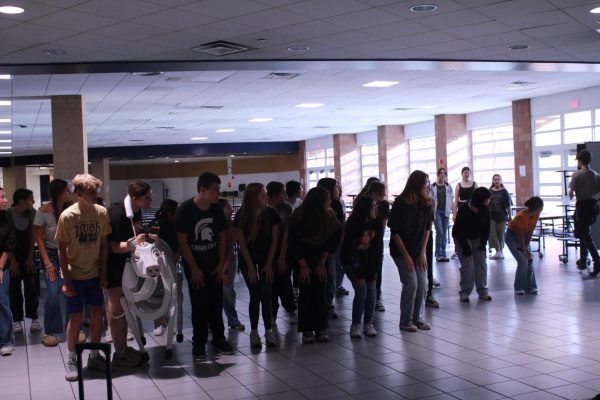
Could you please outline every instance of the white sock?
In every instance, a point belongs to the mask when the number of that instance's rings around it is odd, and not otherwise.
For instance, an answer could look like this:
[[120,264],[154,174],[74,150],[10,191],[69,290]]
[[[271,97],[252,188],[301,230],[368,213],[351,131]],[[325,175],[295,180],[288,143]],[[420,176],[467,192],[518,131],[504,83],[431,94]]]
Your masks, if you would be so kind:
[[71,360],[75,361],[76,359],[76,352],[72,351],[74,352],[68,351],[68,359]]

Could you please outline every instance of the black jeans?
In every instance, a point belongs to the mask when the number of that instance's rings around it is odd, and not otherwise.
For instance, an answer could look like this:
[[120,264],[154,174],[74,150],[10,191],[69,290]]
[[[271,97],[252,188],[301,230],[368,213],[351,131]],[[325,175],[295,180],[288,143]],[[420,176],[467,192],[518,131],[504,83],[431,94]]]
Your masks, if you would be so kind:
[[217,343],[225,340],[223,319],[222,315],[223,311],[223,289],[222,282],[218,282],[215,274],[208,273],[204,270],[204,286],[197,289],[192,288],[191,281],[191,270],[186,266],[184,270],[188,283],[191,307],[191,312],[193,331],[192,343],[194,347],[204,346],[208,338],[208,329],[209,325],[213,336],[212,343]]
[[327,330],[328,326],[327,315],[328,311],[327,292],[327,282],[321,282],[317,274],[313,272],[310,275],[310,282],[306,284],[299,283],[300,292],[298,302],[298,332]]
[[426,258],[428,266],[427,272],[428,284],[427,297],[432,296],[433,284],[434,279],[433,278],[433,238],[431,232],[430,233],[428,241],[426,248]]
[[598,207],[596,201],[593,199],[576,201],[576,207],[574,217],[575,238],[576,237],[580,238],[580,259],[585,260],[589,251],[594,263],[600,263],[600,259],[598,252],[591,236],[590,227],[595,223],[598,212]]
[[294,312],[296,309],[291,278],[291,272],[288,268],[281,274],[275,267],[273,276],[272,293],[272,310],[273,316],[276,316],[279,308],[279,299],[281,299],[281,304],[288,313]]
[[239,268],[244,278],[249,291],[250,298],[249,305],[249,313],[251,329],[255,331],[258,327],[259,317],[262,303],[262,314],[265,330],[271,329],[272,325],[271,316],[272,318],[272,300],[271,295],[272,289],[272,285],[268,283],[264,273],[258,273],[256,283],[251,283],[248,279],[248,275],[249,269],[242,257],[238,259],[239,264]]
[[[39,276],[37,270],[33,272],[29,272],[24,262],[19,264],[19,276],[10,278],[10,306],[14,322],[24,321],[23,302],[25,302],[25,317],[32,319],[38,319],[39,293]],[[24,291],[24,299],[23,296],[23,292],[21,288],[21,282],[23,283]],[[38,282],[36,285],[36,278]]]

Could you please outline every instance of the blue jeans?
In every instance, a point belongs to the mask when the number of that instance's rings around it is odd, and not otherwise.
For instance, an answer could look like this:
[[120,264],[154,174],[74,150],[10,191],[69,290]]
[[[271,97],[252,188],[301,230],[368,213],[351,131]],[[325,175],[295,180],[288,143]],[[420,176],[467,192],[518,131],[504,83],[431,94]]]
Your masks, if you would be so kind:
[[435,229],[436,233],[435,246],[435,257],[446,257],[446,250],[447,236],[449,221],[449,217],[445,215],[445,210],[436,210],[435,219]]
[[237,272],[237,254],[234,254],[228,267],[229,282],[227,286],[223,285],[223,310],[225,314],[227,319],[227,323],[229,327],[236,325],[240,323],[236,309],[236,294],[234,285]]
[[409,272],[401,255],[393,258],[398,270],[403,287],[402,286],[400,309],[400,325],[408,325],[412,323],[416,323],[423,322],[425,298],[426,300],[428,282],[427,277],[427,270],[419,267],[414,267],[412,272]]
[[48,256],[54,268],[55,279],[52,283],[48,278],[47,273],[44,274],[46,285],[46,297],[44,307],[44,332],[48,335],[55,335],[63,333],[63,321],[60,300],[61,296],[63,296],[62,291],[63,280],[61,277],[57,251],[52,249],[48,249]]
[[342,286],[343,281],[345,273],[344,268],[341,262],[340,253],[340,249],[338,249],[335,256],[335,267],[336,265],[335,274],[336,290]]
[[376,280],[372,280],[368,281],[365,281],[362,287],[358,288],[354,285],[355,294],[354,297],[352,311],[352,324],[360,324],[364,311],[364,323],[366,324],[372,321],[377,295],[376,284]]
[[517,262],[517,268],[514,283],[514,290],[524,290],[537,289],[535,274],[532,266],[522,250],[520,249],[520,245],[518,241],[517,235],[507,230],[505,237],[505,242],[510,251]]
[[472,291],[475,285],[477,292],[480,296],[489,294],[487,286],[487,264],[485,252],[478,249],[480,243],[480,239],[472,240],[467,238],[467,242],[472,251],[472,255],[465,257],[464,250],[456,238],[455,241],[455,249],[460,262],[460,274],[461,278],[459,295],[463,296],[468,296]]
[[0,348],[8,346],[14,346],[13,325],[12,313],[11,313],[9,301],[10,275],[10,267],[8,262],[5,266],[4,271],[0,271],[3,275],[2,283],[0,285]]

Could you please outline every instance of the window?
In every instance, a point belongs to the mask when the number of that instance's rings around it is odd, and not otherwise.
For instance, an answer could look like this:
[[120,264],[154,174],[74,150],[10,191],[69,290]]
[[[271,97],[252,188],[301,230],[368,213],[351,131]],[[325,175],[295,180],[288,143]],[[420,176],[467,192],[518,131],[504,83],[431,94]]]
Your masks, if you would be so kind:
[[410,172],[418,170],[428,173],[432,182],[436,177],[437,164],[436,159],[436,152],[435,135],[424,137],[409,139],[409,156]]
[[316,187],[317,183],[321,178],[330,177],[335,177],[334,164],[334,153],[333,148],[328,148],[326,149],[322,149],[307,151],[306,154],[306,159],[308,182],[308,189]]
[[512,125],[504,125],[495,127],[480,129],[476,129],[472,130],[472,145],[474,180],[481,186],[490,187],[493,175],[497,174],[501,175],[504,185],[512,196],[515,192],[514,149]]
[[373,177],[379,177],[379,161],[378,146],[376,143],[371,145],[360,145],[361,159],[361,165],[362,185],[364,186],[368,178]]

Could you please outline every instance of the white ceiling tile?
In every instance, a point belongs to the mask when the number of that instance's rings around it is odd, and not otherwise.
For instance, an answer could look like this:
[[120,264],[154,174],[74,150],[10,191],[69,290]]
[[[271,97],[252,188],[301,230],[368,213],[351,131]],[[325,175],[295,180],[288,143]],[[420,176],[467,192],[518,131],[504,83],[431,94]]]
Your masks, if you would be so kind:
[[195,1],[195,2],[180,6],[179,9],[196,13],[206,15],[219,20],[223,19],[230,18],[265,10],[269,8],[269,6],[249,0],[240,1],[234,0],[205,0],[201,1]]
[[528,36],[524,34],[517,31],[507,32],[507,33],[492,35],[488,35],[473,37],[469,40],[482,46],[506,45],[513,44],[519,44],[521,43],[528,44],[532,39]]
[[86,14],[69,10],[63,10],[63,11],[51,14],[39,19],[35,20],[35,23],[44,26],[70,30],[80,32],[84,32],[114,24],[120,21],[116,19],[103,17],[98,15]]
[[320,43],[334,47],[344,47],[349,45],[370,42],[375,41],[379,38],[357,31],[349,31],[341,33],[317,38],[314,40]]
[[93,1],[87,1],[77,6],[71,8],[71,10],[89,14],[93,14],[101,16],[123,20],[130,20],[147,14],[151,14],[165,9],[165,7],[147,2],[136,0],[129,0],[125,1],[119,0],[95,0]]
[[164,29],[173,31],[186,29],[216,21],[213,17],[204,16],[200,14],[192,13],[177,9],[167,9],[169,10],[161,11],[156,13],[143,16],[132,20],[132,22],[147,25],[154,27],[159,27]]
[[259,27],[263,30],[267,29],[275,29],[279,27],[306,22],[310,20],[308,17],[281,9],[270,9],[268,10],[254,13],[230,19],[235,23],[246,25],[254,27]]
[[561,11],[552,11],[541,13],[526,15],[521,15],[513,16],[510,18],[505,18],[502,22],[511,27],[521,30],[529,28],[534,28],[552,25],[574,22],[573,18]]
[[441,13],[436,15],[426,16],[418,19],[418,22],[424,25],[437,29],[441,29],[455,27],[463,25],[468,25],[488,22],[492,22],[491,18],[475,11],[466,9],[445,13]]
[[322,19],[338,15],[355,12],[367,9],[370,7],[353,0],[340,0],[332,1],[310,0],[303,0],[287,6],[282,7],[283,9],[314,18]]
[[445,31],[457,37],[464,39],[468,39],[472,37],[504,33],[512,31],[512,28],[506,26],[496,21],[491,21],[487,22],[473,24],[467,24],[460,26],[451,27],[443,29]]
[[397,38],[392,38],[388,40],[400,43],[402,45],[414,47],[420,45],[424,45],[448,42],[456,39],[454,37],[445,32],[439,31],[431,31],[418,34],[404,36]]
[[566,35],[577,34],[591,31],[580,24],[573,22],[568,22],[570,23],[559,24],[527,29],[521,29],[521,32],[527,35],[537,39],[545,38],[549,38]]
[[358,29],[401,21],[403,18],[385,12],[378,9],[370,9],[362,11],[340,15],[328,18],[326,21],[349,28]]
[[467,50],[472,50],[478,47],[477,45],[471,42],[464,40],[456,40],[438,44],[434,44],[426,45],[422,46],[423,49],[434,54],[457,52]]
[[73,35],[78,33],[74,31],[43,26],[31,23],[21,23],[23,24],[16,25],[0,31],[0,41],[8,40],[17,41],[23,38],[28,41],[33,41],[42,44]]
[[488,5],[475,8],[477,11],[501,21],[521,15],[529,15],[556,10],[557,8],[549,2],[545,0],[513,0],[509,1],[503,1]]
[[311,38],[339,33],[349,30],[347,28],[318,20],[308,22],[276,28],[274,32],[297,37],[298,38]]
[[231,19],[227,21],[219,21],[188,29],[186,29],[187,32],[199,35],[205,37],[211,38],[211,41],[218,40],[226,40],[232,37],[237,37],[237,36],[250,34],[264,30],[264,28],[259,26],[250,26],[232,22]]
[[442,14],[463,9],[466,7],[455,0],[439,0],[434,3],[439,7],[436,11],[430,12],[417,13],[410,11],[410,7],[417,4],[423,4],[412,1],[393,4],[381,7],[379,7],[383,10],[408,19],[414,19],[419,20],[419,19]]
[[140,40],[151,37],[174,30],[175,29],[164,29],[147,25],[127,21],[119,23],[109,26],[89,31],[89,33],[98,35],[111,37],[124,40],[133,41]]

